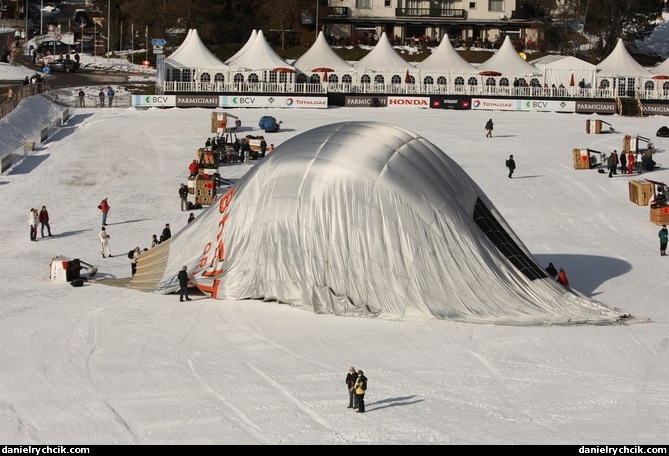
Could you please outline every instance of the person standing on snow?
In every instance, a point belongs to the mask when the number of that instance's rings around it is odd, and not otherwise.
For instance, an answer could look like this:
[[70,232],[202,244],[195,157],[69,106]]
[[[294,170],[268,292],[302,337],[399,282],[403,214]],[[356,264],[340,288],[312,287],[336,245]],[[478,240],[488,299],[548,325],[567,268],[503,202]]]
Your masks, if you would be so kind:
[[31,207],[29,216],[30,236],[30,240],[33,241],[37,241],[37,236],[38,216],[37,209]]
[[98,95],[99,97],[100,103],[100,107],[104,107],[105,105],[105,94],[103,89],[101,89]]
[[183,302],[184,300],[188,301],[192,300],[188,296],[188,279],[187,266],[183,266],[181,272],[180,270],[177,276],[179,282],[180,288],[180,302]]
[[85,92],[82,90],[81,89],[78,93],[80,107],[85,107]]
[[346,383],[349,395],[349,403],[348,408],[354,408],[355,404],[355,386],[358,376],[356,371],[353,366],[350,366],[346,378],[345,383]]
[[512,175],[516,167],[515,161],[513,157],[513,155],[510,155],[509,159],[506,160],[506,166],[509,170],[508,177],[512,179]]
[[667,256],[666,250],[668,241],[669,233],[666,225],[665,223],[659,231],[658,234],[660,241],[660,248],[661,256]]
[[358,408],[357,413],[364,413],[365,411],[364,396],[366,392],[367,386],[367,379],[364,375],[364,371],[360,370],[358,372],[358,377],[355,386],[355,399],[357,407]]
[[107,201],[107,200],[106,196],[101,202],[99,206],[97,207],[101,210],[102,214],[102,226],[107,226],[107,216],[110,209],[110,207]]
[[485,126],[485,130],[487,130],[486,138],[487,137],[492,137],[493,126],[493,122],[492,119],[489,119],[486,124]]
[[161,243],[166,241],[171,238],[171,232],[170,225],[169,223],[165,225],[165,226],[160,237],[160,241]]
[[181,207],[181,211],[186,211],[188,208],[188,199],[187,201],[188,193],[188,188],[186,184],[182,183],[178,191],[180,199]]
[[105,227],[103,226],[100,231],[99,236],[101,244],[101,253],[103,258],[110,257],[111,259],[112,255],[110,249],[109,241],[110,235],[106,231]]
[[48,212],[45,206],[42,206],[41,210],[40,210],[38,218],[41,225],[41,236],[43,239],[44,235],[44,231],[45,227],[47,228],[48,236],[52,238],[51,230],[50,232],[49,216]]
[[108,89],[107,93],[108,99],[108,107],[112,107],[113,97],[114,99],[115,93],[115,92],[111,86],[109,86]]
[[130,258],[131,264],[131,275],[134,276],[136,272],[136,269],[138,260],[140,253],[140,247],[137,246],[133,251],[133,255],[131,259]]

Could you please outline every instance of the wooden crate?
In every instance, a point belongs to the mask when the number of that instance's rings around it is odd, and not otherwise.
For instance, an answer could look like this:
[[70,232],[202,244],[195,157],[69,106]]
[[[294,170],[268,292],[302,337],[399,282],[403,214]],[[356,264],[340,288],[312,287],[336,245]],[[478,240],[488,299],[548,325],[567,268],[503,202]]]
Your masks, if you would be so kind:
[[218,167],[218,154],[214,152],[208,148],[200,148],[197,152],[198,162],[201,166],[206,165],[204,166],[209,166]]
[[657,225],[662,225],[669,224],[669,204],[664,204],[662,205],[652,205],[650,209],[650,221]]
[[647,206],[654,197],[654,184],[645,180],[631,180],[629,183],[629,197],[630,201],[640,206]]
[[587,119],[589,120],[586,120],[586,133],[591,134],[599,134],[601,133],[601,129],[602,121],[598,119],[591,120]]
[[198,175],[195,179],[195,202],[204,205],[210,205],[213,203],[216,193],[216,186],[213,178],[204,178]]
[[638,138],[639,137],[635,136],[626,135],[623,140],[623,150],[627,153],[631,152],[636,153],[638,149]]
[[573,160],[575,169],[590,169],[591,167],[590,153],[589,149],[573,149]]

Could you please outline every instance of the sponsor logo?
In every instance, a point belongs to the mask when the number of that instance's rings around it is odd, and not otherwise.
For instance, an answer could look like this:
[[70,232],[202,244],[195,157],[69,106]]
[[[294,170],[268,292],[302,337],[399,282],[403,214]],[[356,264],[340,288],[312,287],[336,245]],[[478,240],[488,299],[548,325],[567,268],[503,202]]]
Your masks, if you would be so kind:
[[146,103],[151,104],[165,104],[169,102],[169,97],[165,96],[146,96],[143,101]]
[[234,104],[254,104],[257,98],[253,97],[232,97],[231,101],[233,105]]
[[287,107],[288,106],[292,106],[294,103],[294,99],[292,98],[288,98],[285,103]]
[[594,111],[609,112],[615,112],[615,103],[611,102],[592,102],[588,103],[582,102],[576,102],[576,110],[579,111],[596,112]]
[[397,98],[391,97],[387,100],[389,105],[398,106],[415,106],[428,107],[427,99],[421,98]]
[[659,114],[669,114],[669,105],[644,105],[644,113]]
[[[327,105],[327,100],[323,99],[297,99],[296,101],[295,99],[295,104],[299,106],[305,105],[310,106],[320,106]],[[292,103],[292,101],[294,100],[290,99]]]
[[200,106],[209,106],[213,105],[217,107],[219,100],[218,96],[177,96],[176,101],[177,105]]
[[367,97],[346,97],[345,102],[345,106],[350,107],[362,106],[366,107],[375,106],[387,106],[388,102],[387,97],[374,97],[371,96]]

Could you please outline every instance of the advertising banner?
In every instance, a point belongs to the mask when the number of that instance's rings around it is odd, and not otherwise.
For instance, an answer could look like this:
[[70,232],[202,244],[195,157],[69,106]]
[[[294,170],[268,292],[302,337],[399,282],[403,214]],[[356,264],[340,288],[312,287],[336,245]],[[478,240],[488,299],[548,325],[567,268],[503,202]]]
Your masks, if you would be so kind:
[[388,106],[388,97],[386,96],[361,95],[359,96],[345,96],[345,107],[384,107]]
[[467,110],[471,109],[472,102],[471,97],[467,96],[445,96],[432,96],[430,99],[430,107],[434,109],[444,109],[463,110]]
[[134,95],[132,98],[132,107],[176,107],[176,95]]
[[286,96],[272,96],[250,95],[233,95],[231,96],[221,96],[221,103],[220,107],[229,108],[247,108],[251,107],[270,108],[312,108],[327,109],[328,106],[327,97]]

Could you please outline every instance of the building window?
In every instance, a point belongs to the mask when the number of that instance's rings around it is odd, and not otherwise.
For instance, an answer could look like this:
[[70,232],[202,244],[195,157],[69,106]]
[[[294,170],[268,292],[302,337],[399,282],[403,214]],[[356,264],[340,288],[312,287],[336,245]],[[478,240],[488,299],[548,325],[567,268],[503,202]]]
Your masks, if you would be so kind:
[[476,2],[469,2],[469,9],[471,10],[475,10],[476,8]]
[[489,0],[489,11],[500,12],[504,12],[504,0]]
[[387,7],[391,7],[391,0],[384,0],[384,6]]
[[356,8],[361,9],[371,9],[372,7],[372,0],[356,0]]

